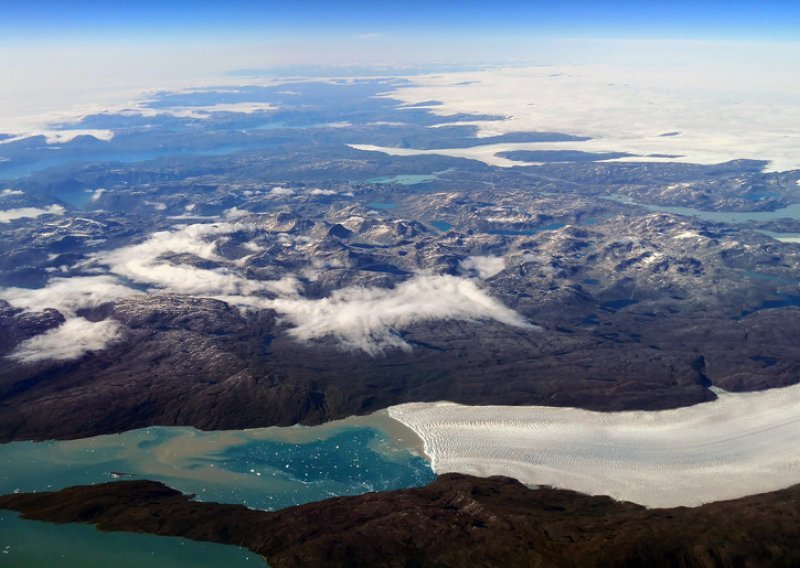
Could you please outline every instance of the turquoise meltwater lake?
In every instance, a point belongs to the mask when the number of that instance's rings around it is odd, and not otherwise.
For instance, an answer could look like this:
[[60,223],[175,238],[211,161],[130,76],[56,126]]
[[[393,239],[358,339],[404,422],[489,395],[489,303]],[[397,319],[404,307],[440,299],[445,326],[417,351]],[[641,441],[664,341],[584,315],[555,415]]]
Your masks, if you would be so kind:
[[[418,437],[382,412],[366,417],[352,418],[315,427],[268,428],[236,431],[203,432],[187,427],[154,427],[118,434],[70,441],[18,442],[0,445],[0,493],[58,490],[72,485],[108,482],[117,479],[149,479],[161,481],[200,500],[244,504],[252,508],[272,510],[331,497],[425,485],[435,478],[428,461],[423,457]],[[103,533],[84,525],[57,525],[21,520],[12,512],[0,511],[0,566],[250,566],[264,566],[264,559],[246,549],[180,539],[123,533]]]

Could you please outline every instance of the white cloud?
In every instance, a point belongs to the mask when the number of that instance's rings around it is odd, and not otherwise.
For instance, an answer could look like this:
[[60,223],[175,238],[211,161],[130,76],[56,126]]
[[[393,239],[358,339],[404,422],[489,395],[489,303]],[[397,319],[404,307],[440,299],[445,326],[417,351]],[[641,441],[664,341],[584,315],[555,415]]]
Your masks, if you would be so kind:
[[140,293],[123,285],[112,275],[50,279],[46,287],[38,289],[12,288],[0,288],[0,298],[9,302],[12,306],[28,311],[40,311],[46,308],[57,309],[67,319],[60,327],[48,331],[20,343],[8,357],[18,362],[27,363],[50,359],[55,360],[70,360],[78,358],[87,352],[101,350],[121,336],[120,325],[110,319],[98,322],[92,322],[76,316],[77,310],[94,307]]
[[324,196],[335,195],[338,193],[334,190],[326,189],[315,188],[310,191],[311,196],[312,195],[322,195]]
[[[176,230],[155,233],[145,242],[98,255],[95,261],[107,265],[112,272],[136,282],[179,293],[214,297],[243,308],[274,309],[293,325],[288,333],[301,342],[333,334],[346,348],[359,349],[376,356],[388,347],[411,349],[397,333],[420,321],[443,320],[494,320],[517,327],[531,327],[519,314],[492,298],[471,280],[449,276],[420,275],[391,289],[352,287],[334,291],[329,298],[309,299],[300,296],[302,285],[294,275],[288,275],[276,281],[250,280],[240,275],[233,266],[208,269],[185,265],[174,265],[161,259],[167,253],[186,253],[222,263],[231,262],[216,255],[216,244],[208,238],[254,227],[243,223],[193,224]],[[472,263],[486,273],[501,266],[502,260],[480,257]]]
[[17,190],[9,188],[8,188],[1,191],[0,192],[0,196],[17,196],[22,195],[25,193],[21,190]]
[[298,297],[303,285],[295,276],[289,275],[275,281],[264,282],[265,289],[282,297]]
[[505,269],[506,265],[506,261],[503,257],[487,256],[472,256],[462,261],[461,265],[463,269],[476,271],[481,279],[486,279],[491,277]]
[[[228,209],[224,211],[225,218],[229,220],[238,218],[250,214],[251,212],[247,210],[238,208],[239,207],[233,207]],[[188,209],[188,205],[186,210],[189,211],[194,209],[194,205],[192,205],[192,209]]]
[[105,303],[134,295],[140,293],[122,284],[117,278],[107,275],[96,276],[65,278],[51,278],[46,287],[38,289],[16,288],[0,288],[0,298],[9,302],[12,306],[29,311],[37,311],[47,308],[56,309],[66,316],[74,316],[78,310],[86,308],[93,308]]
[[63,215],[65,211],[64,206],[54,204],[45,208],[27,207],[4,210],[0,210],[0,223],[9,223],[14,220],[22,218],[35,218],[45,214],[58,215]]
[[92,322],[82,318],[70,318],[59,327],[24,341],[18,345],[12,353],[7,356],[11,360],[23,363],[31,363],[44,360],[68,361],[79,358],[88,352],[102,350],[121,337],[120,325],[111,319],[98,322]]
[[[213,224],[196,224],[169,231],[155,233],[142,243],[98,255],[95,262],[108,265],[111,272],[137,282],[178,293],[214,297],[243,308],[274,309],[294,326],[289,333],[298,340],[306,341],[332,334],[348,348],[362,350],[374,355],[389,347],[410,348],[396,333],[419,321],[444,320],[494,320],[517,327],[531,326],[518,314],[492,298],[471,280],[449,276],[420,275],[391,289],[352,287],[334,291],[329,298],[307,299],[300,296],[302,285],[294,275],[288,275],[276,281],[248,280],[235,269],[235,264],[217,255],[213,237],[256,228],[253,224],[224,222]],[[222,264],[220,268],[208,269],[185,265],[175,265],[161,259],[168,253],[186,253]],[[480,273],[487,274],[504,266],[504,260],[487,257],[479,257],[467,263]]]
[[123,268],[125,261],[132,259],[147,260],[152,260],[168,253],[186,253],[210,260],[216,260],[220,258],[216,253],[216,243],[206,237],[232,233],[240,228],[244,229],[248,225],[224,222],[222,223],[204,223],[187,225],[173,230],[161,231],[150,234],[146,240],[141,243],[127,246],[96,256],[99,260],[111,264],[115,269],[119,262]]
[[291,188],[282,186],[276,186],[271,189],[270,194],[275,195],[282,195],[287,196],[294,195],[295,191]]
[[263,303],[263,307],[272,307],[296,326],[289,331],[292,336],[304,342],[329,335],[336,336],[346,347],[362,350],[372,355],[380,354],[384,349],[391,347],[406,349],[411,347],[396,333],[417,322],[439,320],[493,320],[515,327],[533,327],[517,313],[491,297],[472,281],[451,276],[439,276],[419,275],[391,289],[351,287],[335,291],[330,297],[316,300],[299,298],[271,300]]
[[[249,223],[223,222],[219,223],[193,224],[169,231],[162,231],[151,234],[144,242],[98,254],[90,261],[95,264],[106,265],[112,273],[135,282],[182,294],[211,297],[244,297],[269,292],[288,290],[285,283],[280,284],[272,281],[251,280],[244,277],[236,270],[235,262],[229,261],[216,253],[217,244],[214,238],[241,230],[256,230],[256,225]],[[221,263],[219,268],[201,268],[186,264],[175,264],[163,259],[164,254],[189,254],[202,259]]]
[[[210,224],[196,224],[154,233],[141,243],[97,254],[84,264],[84,268],[105,268],[110,274],[99,276],[51,279],[45,288],[34,290],[15,288],[0,289],[0,297],[17,307],[32,310],[54,307],[70,319],[78,310],[140,293],[122,284],[119,277],[161,290],[196,296],[214,297],[241,308],[274,309],[291,324],[290,335],[302,342],[330,335],[335,336],[346,348],[357,349],[376,355],[390,347],[410,349],[397,333],[417,322],[439,320],[494,320],[511,326],[533,328],[519,314],[492,298],[472,280],[450,276],[419,275],[392,288],[373,288],[353,287],[337,290],[324,299],[308,299],[301,296],[302,283],[292,274],[271,281],[249,280],[239,272],[236,260],[229,260],[217,255],[215,238],[243,230],[256,231],[258,226],[251,223],[222,222]],[[186,264],[175,264],[163,258],[172,254],[187,254],[220,264],[218,268],[201,268]],[[479,272],[487,273],[502,266],[502,260],[478,257],[470,263]],[[258,242],[248,241],[245,247],[255,251],[259,250]]]
[[156,211],[163,211],[167,209],[167,205],[161,202],[149,201],[145,200],[143,203],[146,205],[152,206]]
[[122,274],[138,282],[152,285],[158,288],[183,294],[204,296],[224,294],[236,294],[249,293],[257,290],[257,286],[250,286],[246,280],[224,268],[213,270],[199,268],[187,265],[175,265],[165,262],[161,263],[150,259],[139,260],[134,258],[130,258],[115,266],[115,272]]

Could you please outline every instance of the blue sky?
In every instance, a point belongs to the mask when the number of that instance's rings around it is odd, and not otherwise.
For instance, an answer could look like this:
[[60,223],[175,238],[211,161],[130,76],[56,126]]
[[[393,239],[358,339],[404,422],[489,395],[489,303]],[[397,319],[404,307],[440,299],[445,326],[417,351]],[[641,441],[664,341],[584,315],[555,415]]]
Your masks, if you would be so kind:
[[[609,82],[655,85],[664,90],[683,88],[692,93],[712,93],[725,104],[742,96],[770,102],[765,108],[795,109],[800,77],[800,0],[757,1],[727,0],[600,0],[457,1],[307,0],[0,0],[0,132],[29,133],[99,109],[124,108],[153,91],[236,84],[257,79],[231,72],[258,69],[268,78],[276,67],[299,73],[311,63],[334,75],[345,65],[405,69],[418,65],[436,70],[481,66],[551,66],[609,78]],[[594,87],[582,99],[592,105]],[[771,116],[772,110],[752,114]]]
[[695,67],[711,70],[735,64],[743,72],[735,74],[737,84],[768,69],[777,77],[796,77],[800,62],[800,1],[685,0],[546,0],[511,1],[443,0],[326,0],[0,0],[0,117],[8,124],[13,118],[52,113],[68,106],[81,106],[88,100],[116,101],[144,90],[203,84],[226,78],[235,70],[317,65],[325,68],[346,65],[410,66],[417,65],[622,65],[641,69]]
[[505,1],[411,1],[351,0],[346,2],[313,0],[231,0],[214,2],[200,0],[122,1],[78,0],[1,0],[0,5],[0,30],[5,38],[18,41],[31,40],[86,41],[88,36],[100,39],[216,39],[252,41],[267,35],[284,37],[362,35],[392,34],[396,37],[433,36],[456,41],[499,34],[534,34],[545,37],[739,39],[796,40],[800,34],[800,5],[798,1],[687,0],[637,1],[623,0]]

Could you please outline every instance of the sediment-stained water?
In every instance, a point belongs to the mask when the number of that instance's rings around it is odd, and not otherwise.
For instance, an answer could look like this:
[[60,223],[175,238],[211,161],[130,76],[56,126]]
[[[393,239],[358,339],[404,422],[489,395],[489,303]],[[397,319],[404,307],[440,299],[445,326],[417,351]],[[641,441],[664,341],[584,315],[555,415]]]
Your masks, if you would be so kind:
[[[234,431],[205,432],[183,427],[152,427],[119,434],[70,441],[16,442],[0,446],[0,493],[56,490],[73,485],[142,478],[161,481],[200,500],[244,504],[253,508],[273,510],[330,497],[424,485],[435,477],[421,450],[421,442],[413,432],[388,417],[385,411],[366,417],[352,418],[315,427],[268,428]],[[249,551],[175,539],[136,535],[100,533],[91,527],[57,526],[18,519],[13,513],[0,511],[0,565],[46,566],[126,565],[112,559],[132,558],[130,566],[143,565],[137,561],[148,557],[147,566],[227,566],[252,565],[252,560],[264,561]],[[46,544],[55,538],[84,545],[55,547]]]

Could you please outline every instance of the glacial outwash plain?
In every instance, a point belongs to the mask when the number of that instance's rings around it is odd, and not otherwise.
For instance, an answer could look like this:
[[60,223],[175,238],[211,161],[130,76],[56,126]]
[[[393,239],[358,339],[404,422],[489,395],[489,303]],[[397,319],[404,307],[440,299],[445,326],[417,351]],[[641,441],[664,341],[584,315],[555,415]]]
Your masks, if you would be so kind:
[[759,70],[754,81],[732,84],[742,69],[694,62],[662,74],[604,62],[591,64],[247,68],[147,91],[118,91],[118,97],[69,91],[72,111],[0,120],[0,566],[293,566],[800,566],[800,112],[796,76]]

